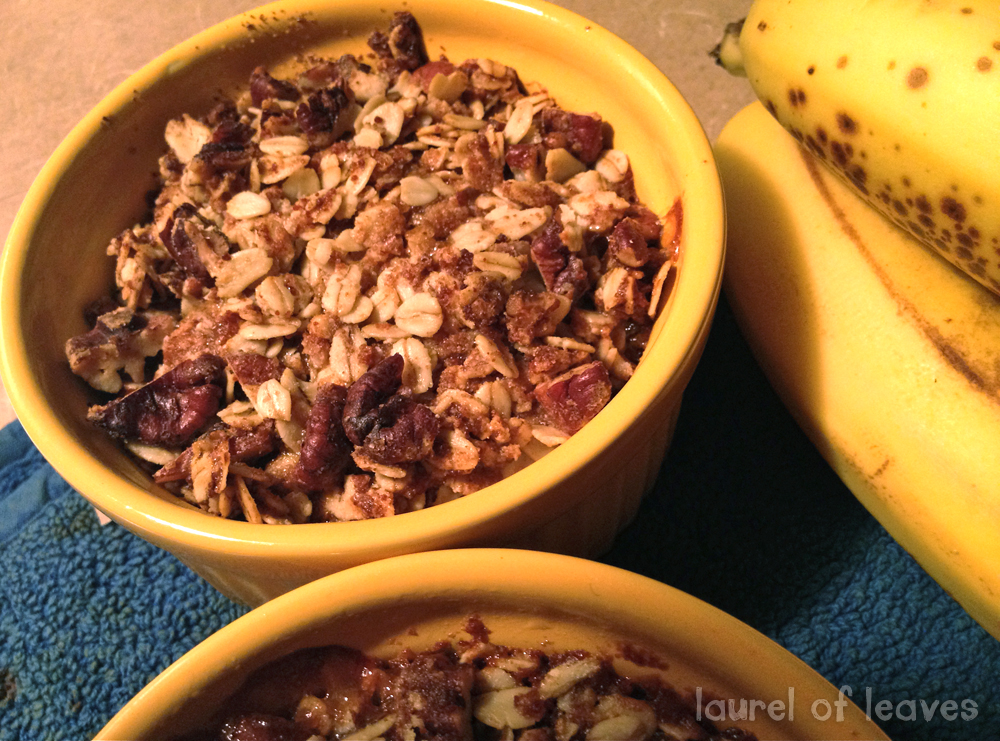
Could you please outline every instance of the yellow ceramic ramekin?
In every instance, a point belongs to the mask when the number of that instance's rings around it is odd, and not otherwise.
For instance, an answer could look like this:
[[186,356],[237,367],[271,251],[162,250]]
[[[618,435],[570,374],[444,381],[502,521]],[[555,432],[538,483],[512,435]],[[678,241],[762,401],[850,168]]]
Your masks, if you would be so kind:
[[153,185],[166,122],[182,113],[207,112],[221,92],[243,87],[256,64],[268,65],[276,73],[304,53],[363,53],[369,32],[386,26],[393,8],[375,0],[290,0],[269,5],[217,25],[159,57],[120,85],[72,131],[42,170],[19,211],[4,250],[0,283],[0,322],[3,380],[16,412],[32,440],[60,474],[104,513],[145,539],[168,550],[230,597],[254,605],[319,577],[353,565],[407,552],[474,545],[503,545],[590,555],[601,553],[633,515],[657,473],[672,433],[684,388],[701,353],[718,294],[723,260],[724,210],[713,154],[698,121],[678,91],[652,64],[618,38],[584,18],[543,2],[495,0],[409,0],[405,5],[421,23],[432,58],[443,52],[455,61],[487,56],[514,66],[525,80],[541,81],[566,109],[598,112],[615,127],[615,145],[630,154],[640,198],[663,215],[679,194],[684,204],[682,260],[670,303],[656,324],[646,355],[624,390],[581,432],[540,462],[472,496],[428,510],[375,521],[277,526],[228,521],[200,513],[159,488],[112,442],[86,423],[86,386],[71,375],[63,353],[65,339],[86,330],[81,309],[111,287],[113,263],[104,252],[109,239],[143,217],[146,193]]
[[[388,658],[406,647],[424,651],[439,640],[469,637],[460,631],[470,614],[477,613],[491,631],[490,640],[499,644],[555,651],[581,649],[621,657],[623,641],[660,659],[662,677],[677,689],[701,700],[702,717],[719,720],[724,715],[718,700],[726,701],[726,727],[743,704],[748,719],[736,724],[768,740],[852,739],[862,741],[886,738],[864,713],[808,666],[769,639],[730,616],[690,596],[648,578],[594,562],[561,555],[501,549],[470,549],[411,554],[343,571],[286,594],[236,620],[191,650],[147,686],[112,719],[96,738],[146,741],[176,737],[203,725],[254,669],[300,648],[340,644]],[[618,662],[615,667],[627,675],[649,674],[656,670]]]

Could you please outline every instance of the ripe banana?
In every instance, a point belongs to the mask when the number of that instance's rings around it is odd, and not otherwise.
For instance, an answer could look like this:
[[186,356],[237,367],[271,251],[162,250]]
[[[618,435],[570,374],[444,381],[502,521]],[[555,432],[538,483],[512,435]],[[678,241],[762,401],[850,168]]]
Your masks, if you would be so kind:
[[727,201],[728,234],[724,289],[742,330],[769,379],[808,436],[853,493],[907,551],[995,638],[1000,632],[1000,300],[880,216],[776,123],[761,103],[756,102],[736,115],[722,131],[714,147]]
[[755,0],[738,37],[743,68],[757,96],[780,122],[879,211],[994,292],[1000,293],[1000,4],[994,0]]

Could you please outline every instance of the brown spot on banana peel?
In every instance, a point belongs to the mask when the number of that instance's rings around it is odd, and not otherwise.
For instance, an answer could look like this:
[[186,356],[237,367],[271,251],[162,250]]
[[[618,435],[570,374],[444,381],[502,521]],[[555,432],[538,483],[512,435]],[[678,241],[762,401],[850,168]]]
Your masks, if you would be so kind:
[[849,114],[842,112],[837,114],[836,119],[839,130],[846,135],[852,135],[856,134],[858,129],[857,122]]
[[965,206],[951,197],[945,197],[941,199],[940,208],[942,213],[956,222],[956,225],[960,224],[966,220],[966,211]]
[[958,348],[948,341],[937,328],[924,317],[916,306],[897,290],[890,277],[874,257],[855,226],[834,198],[825,181],[821,164],[803,148],[799,148],[804,164],[814,184],[838,225],[873,271],[902,314],[910,318],[923,336],[931,344],[946,363],[962,376],[973,390],[987,397],[991,403],[1000,406],[1000,385],[987,379],[974,369]]
[[918,89],[924,87],[927,83],[929,78],[929,74],[926,68],[917,66],[911,69],[907,76],[907,84],[910,89]]
[[888,468],[892,462],[891,458],[886,458],[883,462],[870,476],[871,479],[875,479],[881,476]]
[[[952,187],[954,194],[933,198],[943,219],[936,218],[931,198],[924,194],[912,195],[921,202],[919,217],[902,211],[881,190],[891,187],[889,183],[870,180],[867,165],[867,156],[863,149],[855,150],[853,143],[861,132],[860,123],[845,110],[834,115],[836,128],[817,125],[815,134],[804,132],[795,126],[797,114],[792,107],[778,107],[773,100],[765,100],[766,108],[788,131],[814,155],[826,163],[874,206],[882,209],[883,214],[927,247],[948,256],[957,267],[971,276],[994,294],[1000,295],[1000,281],[988,272],[990,255],[985,255],[985,245],[989,239],[993,245],[1000,244],[994,234],[985,236],[974,224],[969,224],[968,197],[960,195],[957,186]],[[798,90],[789,88],[789,103],[799,101]],[[910,179],[904,175],[900,180],[905,189],[911,188]],[[981,206],[982,198],[974,197],[970,199]],[[895,151],[902,151],[897,143]]]

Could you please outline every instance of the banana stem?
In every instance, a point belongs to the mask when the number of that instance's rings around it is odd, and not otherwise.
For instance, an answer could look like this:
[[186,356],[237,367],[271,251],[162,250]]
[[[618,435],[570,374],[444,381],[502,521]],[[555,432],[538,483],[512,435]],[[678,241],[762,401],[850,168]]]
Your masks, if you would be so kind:
[[709,53],[716,63],[732,75],[739,77],[746,77],[743,58],[739,43],[739,37],[746,18],[727,24],[724,30],[724,35],[720,41]]

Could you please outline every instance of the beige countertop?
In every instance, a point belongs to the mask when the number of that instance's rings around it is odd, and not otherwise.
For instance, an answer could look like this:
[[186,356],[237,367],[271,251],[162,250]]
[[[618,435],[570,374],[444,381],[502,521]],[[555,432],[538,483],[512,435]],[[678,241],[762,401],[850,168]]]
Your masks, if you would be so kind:
[[[74,125],[109,91],[155,56],[197,32],[231,16],[261,5],[251,0],[95,0],[4,0],[0,15],[0,70],[3,74],[0,97],[7,112],[0,125],[0,233],[6,237],[21,201],[44,162]],[[745,81],[731,77],[715,65],[707,53],[717,42],[726,23],[744,16],[752,0],[629,0],[609,3],[605,0],[560,0],[557,4],[578,12],[622,37],[658,66],[686,97],[712,140],[730,116],[754,98]],[[0,385],[0,427],[14,419],[14,413]]]

